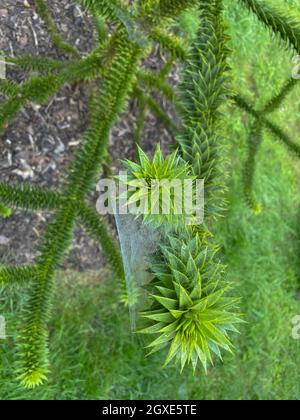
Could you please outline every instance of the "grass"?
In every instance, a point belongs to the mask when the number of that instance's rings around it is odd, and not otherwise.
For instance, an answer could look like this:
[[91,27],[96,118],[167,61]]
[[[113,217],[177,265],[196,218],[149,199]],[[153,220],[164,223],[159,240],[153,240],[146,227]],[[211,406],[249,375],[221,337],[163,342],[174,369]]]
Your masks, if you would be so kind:
[[[24,300],[24,291],[5,291],[0,294],[0,313],[6,316],[8,338],[1,343],[0,399],[267,399],[300,399],[299,369],[300,363],[300,342],[292,339],[292,318],[300,313],[299,295],[300,283],[300,163],[281,145],[266,135],[260,153],[254,192],[265,210],[257,217],[246,207],[243,200],[241,175],[245,153],[246,138],[249,122],[247,116],[230,108],[224,123],[231,166],[228,215],[216,227],[216,235],[222,246],[223,259],[228,266],[228,277],[236,284],[236,295],[242,297],[241,309],[247,322],[241,328],[241,334],[235,337],[236,354],[224,356],[224,362],[211,369],[206,377],[200,369],[194,377],[188,369],[181,375],[173,368],[161,369],[164,355],[158,354],[145,359],[144,341],[130,332],[128,312],[119,303],[117,281],[102,273],[91,274],[59,273],[54,315],[51,327],[51,353],[52,373],[48,384],[33,391],[22,390],[14,379],[14,371],[16,320]],[[232,39],[232,47],[235,51],[232,63],[235,88],[245,92],[258,106],[264,103],[289,75],[292,67],[291,55],[283,50],[255,20],[234,4],[226,10]],[[299,130],[296,110],[299,106],[299,86],[287,99],[284,106],[272,117],[294,136]]]

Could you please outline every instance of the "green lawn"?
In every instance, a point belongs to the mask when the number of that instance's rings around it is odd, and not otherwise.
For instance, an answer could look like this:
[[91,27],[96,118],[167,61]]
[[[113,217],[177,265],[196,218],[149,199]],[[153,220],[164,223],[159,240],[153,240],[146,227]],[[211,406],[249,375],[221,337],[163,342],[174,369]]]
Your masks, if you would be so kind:
[[[0,314],[6,315],[8,339],[1,343],[0,399],[208,399],[300,399],[300,342],[292,339],[292,318],[300,313],[299,291],[300,287],[300,163],[280,144],[267,135],[260,151],[255,191],[265,210],[259,215],[252,214],[244,204],[242,195],[241,172],[245,155],[245,145],[248,119],[244,114],[231,108],[226,111],[224,125],[231,168],[230,187],[228,195],[229,209],[226,217],[216,227],[216,235],[222,246],[222,255],[228,267],[228,277],[236,286],[236,296],[242,296],[241,308],[247,322],[240,327],[241,335],[234,337],[236,352],[234,356],[224,356],[224,362],[211,369],[206,377],[200,369],[195,376],[187,369],[182,375],[172,367],[162,369],[163,353],[146,358],[143,340],[130,332],[128,312],[119,303],[117,281],[104,274],[59,274],[50,341],[52,369],[49,383],[33,391],[22,390],[14,379],[15,335],[16,321],[23,299],[21,291],[2,292],[0,296]],[[235,88],[250,91],[247,95],[259,105],[264,103],[289,75],[292,67],[291,55],[278,47],[277,43],[251,18],[233,5],[227,12],[232,38],[232,48],[237,50],[232,59]],[[300,93],[299,86],[288,98],[284,105],[273,118],[290,132],[298,142]]]

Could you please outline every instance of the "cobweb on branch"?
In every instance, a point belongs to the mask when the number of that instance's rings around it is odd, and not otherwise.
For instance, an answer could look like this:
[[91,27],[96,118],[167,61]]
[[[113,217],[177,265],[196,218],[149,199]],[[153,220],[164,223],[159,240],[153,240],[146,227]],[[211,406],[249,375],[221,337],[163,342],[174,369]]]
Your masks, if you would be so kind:
[[136,316],[139,309],[141,308],[145,298],[143,288],[150,281],[152,277],[149,271],[151,257],[159,247],[159,241],[160,235],[159,230],[154,231],[144,224],[141,218],[137,219],[132,214],[116,214],[115,217],[120,243],[126,279],[127,301],[129,309],[131,326],[132,330],[136,330]]

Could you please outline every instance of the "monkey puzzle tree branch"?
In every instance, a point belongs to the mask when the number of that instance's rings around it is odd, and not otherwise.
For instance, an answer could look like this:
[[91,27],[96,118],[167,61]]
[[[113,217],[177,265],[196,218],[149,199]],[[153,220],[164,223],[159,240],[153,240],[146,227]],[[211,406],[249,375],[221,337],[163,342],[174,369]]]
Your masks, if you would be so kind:
[[[0,130],[4,128],[5,124],[14,118],[17,113],[30,102],[41,104],[47,103],[49,97],[53,95],[66,83],[74,83],[80,81],[94,79],[104,75],[114,56],[114,53],[116,41],[115,37],[113,37],[93,51],[89,56],[84,59],[68,62],[64,65],[59,63],[60,72],[48,74],[41,76],[32,76],[20,85],[11,86],[3,84],[4,88],[10,91],[9,99],[5,103],[0,105]],[[24,64],[29,63],[30,57],[25,57]],[[34,62],[32,62],[31,67],[34,71]],[[39,59],[36,64],[39,64]]]
[[205,190],[205,214],[209,217],[218,215],[223,210],[224,182],[224,177],[222,169],[223,156],[222,149],[222,139],[218,132],[221,117],[220,110],[221,105],[227,101],[229,85],[229,68],[227,63],[228,49],[227,45],[228,37],[225,33],[224,24],[218,2],[213,2],[209,0],[202,0],[199,5],[201,23],[187,61],[183,79],[180,85],[179,94],[182,105],[179,113],[183,123],[183,127],[177,139],[182,152],[183,158],[191,164],[196,178],[204,180]]
[[127,10],[124,5],[120,0],[76,0],[81,4],[94,15],[98,14],[106,18],[116,22],[121,23],[119,16],[120,11]]
[[147,107],[156,118],[162,122],[171,135],[174,135],[178,133],[178,129],[177,125],[173,122],[166,112],[160,105],[151,95],[147,94],[144,93],[142,89],[141,89],[137,86],[135,86],[133,91],[133,95],[140,101],[145,101],[145,103]]
[[284,4],[284,6],[278,5],[279,6],[271,5],[265,1],[249,0],[239,0],[240,2],[256,15],[259,20],[273,33],[281,38],[284,42],[288,44],[300,55],[300,20],[298,11]]
[[40,56],[26,55],[26,54],[15,57],[7,57],[6,60],[7,64],[13,64],[21,68],[26,71],[34,72],[38,72],[43,74],[47,74],[61,70],[73,63],[79,62],[79,60],[58,60]]
[[172,120],[167,113],[153,97],[149,95],[146,99],[147,106],[154,116],[156,116],[163,124],[169,132],[172,135],[176,135],[178,132],[179,128]]
[[60,207],[64,201],[62,196],[55,192],[42,188],[36,186],[32,186],[28,184],[11,185],[1,182],[0,185],[0,202],[8,206],[22,209],[27,210],[37,211],[42,210],[54,210]]
[[148,19],[152,22],[161,22],[162,19],[175,19],[179,15],[185,10],[194,6],[196,6],[199,0],[141,0],[141,4],[140,9],[141,9],[140,16]]
[[163,49],[170,53],[170,54],[173,59],[177,59],[183,61],[187,58],[187,47],[178,37],[171,33],[167,31],[160,28],[155,28],[150,32],[150,36],[152,40],[158,43],[161,47]]
[[146,98],[145,96],[141,96],[137,103],[138,103],[138,112],[135,126],[134,135],[134,143],[137,147],[136,148],[136,155],[138,150],[138,149],[141,145],[142,141],[142,137],[145,125],[146,114],[147,108],[147,103]]
[[7,207],[3,205],[4,204],[0,202],[0,216],[4,218],[6,218],[10,216],[11,214],[11,209],[10,209]]
[[0,287],[5,287],[7,286],[28,284],[28,283],[32,282],[37,275],[38,271],[36,266],[0,266]]
[[64,190],[65,204],[57,210],[53,220],[48,227],[40,246],[40,255],[37,263],[38,275],[34,281],[32,295],[23,312],[23,324],[19,339],[19,349],[20,379],[25,387],[32,387],[37,385],[45,380],[48,371],[47,344],[47,325],[51,312],[51,307],[54,288],[54,272],[63,260],[70,244],[78,210],[86,194],[94,184],[102,164],[108,143],[109,132],[117,117],[124,107],[125,101],[130,90],[140,54],[136,47],[131,45],[125,32],[120,28],[118,35],[116,53],[108,72],[102,81],[99,94],[95,99],[90,120],[90,125],[83,139],[70,170]]
[[278,139],[294,154],[299,158],[300,158],[300,144],[295,143],[283,130],[274,123],[270,121],[267,119],[263,119],[262,121],[265,125],[268,130]]
[[[37,210],[54,210],[54,214],[39,245],[39,252],[35,267],[0,267],[0,285],[15,284],[31,281],[30,297],[22,313],[22,323],[18,340],[18,367],[19,377],[24,386],[31,388],[43,382],[48,374],[48,323],[50,318],[55,286],[55,272],[64,260],[70,246],[76,222],[81,222],[87,231],[100,245],[118,277],[124,282],[124,271],[120,255],[114,240],[109,234],[105,223],[94,210],[86,205],[87,194],[95,185],[107,153],[110,132],[131,93],[140,100],[142,105],[137,128],[139,138],[142,130],[147,107],[172,131],[177,134],[177,127],[148,91],[157,90],[178,108],[176,96],[165,81],[170,64],[158,76],[138,71],[140,58],[149,53],[153,41],[170,53],[169,63],[176,59],[187,60],[182,87],[182,132],[178,139],[182,152],[180,157],[176,153],[164,159],[158,146],[152,162],[139,148],[140,165],[127,162],[131,175],[135,178],[137,167],[150,176],[152,171],[164,177],[167,171],[173,180],[173,174],[204,178],[208,198],[208,215],[213,219],[223,206],[220,193],[224,190],[224,174],[220,177],[222,162],[221,138],[219,134],[221,105],[228,99],[228,41],[222,16],[222,0],[141,0],[129,5],[124,0],[79,0],[81,4],[92,14],[95,22],[100,17],[108,18],[113,35],[108,37],[100,27],[100,45],[86,58],[66,62],[26,56],[10,60],[24,69],[38,73],[19,85],[4,81],[0,83],[0,91],[9,98],[0,108],[0,127],[12,118],[29,102],[44,103],[65,83],[93,80],[96,92],[92,99],[90,122],[65,178],[62,191],[58,193],[43,191],[33,186],[10,186],[0,183],[0,215],[7,216],[9,212],[8,206]],[[166,364],[177,358],[182,368],[190,361],[195,370],[198,359],[206,370],[214,352],[221,359],[220,348],[232,351],[227,332],[236,331],[234,324],[240,321],[235,311],[237,300],[226,295],[229,286],[216,254],[218,250],[208,229],[183,225],[177,231],[165,237],[156,255],[152,271],[153,277],[153,293],[149,297],[151,307],[142,316],[151,323],[143,332],[159,335],[149,346],[151,352],[169,346]],[[241,0],[274,32],[298,51],[300,29],[296,27],[296,20],[282,10],[272,9],[263,2]],[[166,29],[168,21],[179,15],[184,10],[197,4],[201,13],[201,24],[191,54],[178,37]],[[299,148],[274,124],[265,117],[264,113],[278,106],[291,88],[290,83],[271,100],[264,111],[257,111],[240,96],[234,98],[237,105],[254,117],[257,123],[272,132],[299,155]],[[43,0],[35,1],[55,43],[78,58],[78,52],[68,47],[60,37]],[[253,162],[249,160],[250,184],[253,183]]]
[[262,141],[262,126],[255,120],[248,137],[247,144],[247,156],[245,164],[243,170],[244,193],[246,202],[250,209],[257,213],[261,212],[261,208],[258,203],[254,194],[254,183],[258,152]]
[[138,80],[140,87],[146,88],[150,90],[155,90],[162,94],[171,104],[175,104],[175,102],[178,102],[177,106],[180,106],[178,98],[174,90],[174,88],[167,83],[158,75],[151,71],[144,71],[142,70],[138,72]]
[[109,232],[108,227],[104,219],[93,209],[89,207],[82,203],[77,203],[79,204],[76,209],[79,218],[86,231],[100,246],[103,251],[106,258],[113,270],[119,280],[122,281],[125,277],[122,259],[117,243]]
[[273,96],[267,103],[262,110],[262,113],[269,113],[273,112],[280,107],[280,106],[284,100],[293,89],[299,80],[295,78],[289,78],[278,93]]
[[34,0],[34,2],[37,12],[43,20],[49,32],[52,41],[54,45],[65,53],[70,54],[76,58],[80,58],[80,55],[77,49],[73,46],[65,41],[59,33],[57,27],[52,18],[44,1],[45,0]]
[[300,157],[300,145],[292,141],[288,135],[279,127],[274,123],[269,120],[261,111],[256,111],[254,107],[243,97],[239,94],[232,98],[238,107],[254,117],[269,130],[269,132],[287,146],[288,149],[297,156]]
[[14,82],[10,81],[6,79],[0,79],[0,93],[4,95],[5,96],[10,97],[14,96],[18,93],[19,89],[17,84]]

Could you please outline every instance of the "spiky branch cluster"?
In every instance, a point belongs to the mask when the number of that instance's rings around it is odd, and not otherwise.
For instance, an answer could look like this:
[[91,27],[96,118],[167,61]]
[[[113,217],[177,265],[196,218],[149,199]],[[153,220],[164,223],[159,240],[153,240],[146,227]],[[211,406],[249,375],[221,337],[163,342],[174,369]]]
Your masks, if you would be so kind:
[[[149,308],[141,314],[147,322],[141,332],[156,337],[149,345],[150,354],[164,348],[168,349],[165,365],[174,360],[181,365],[181,370],[190,362],[195,370],[199,361],[206,371],[208,366],[213,363],[213,354],[220,358],[222,349],[231,351],[232,344],[229,338],[229,331],[236,331],[235,324],[241,321],[236,311],[237,301],[228,294],[230,287],[225,277],[224,267],[220,264],[217,255],[218,249],[208,228],[190,225],[185,214],[180,218],[172,213],[166,215],[162,212],[159,216],[160,223],[165,222],[160,247],[151,264],[153,277],[149,287],[151,295]],[[136,187],[138,179],[164,180],[170,176],[174,179],[191,178],[203,179],[206,193],[206,219],[213,219],[219,214],[222,191],[224,187],[219,172],[222,161],[221,151],[222,143],[219,134],[220,106],[226,99],[228,82],[226,58],[228,51],[226,44],[227,39],[223,25],[220,2],[201,1],[199,5],[201,16],[201,25],[186,65],[180,91],[183,126],[178,141],[182,158],[189,166],[182,166],[181,161],[174,159],[172,155],[164,160],[158,148],[152,162],[140,151],[140,163],[126,162],[130,180]],[[145,221],[157,229],[157,216],[149,215],[143,216]],[[145,197],[144,188],[138,188],[134,195],[138,197]],[[143,205],[139,209],[143,214]],[[146,194],[146,202],[150,198]],[[169,165],[170,159],[174,165]]]
[[[278,92],[273,95],[260,109],[255,109],[254,105],[249,102],[241,92],[232,96],[233,103],[240,109],[244,111],[254,120],[252,124],[256,128],[250,131],[248,138],[247,156],[243,173],[245,200],[246,204],[257,214],[261,211],[262,207],[255,197],[254,188],[256,167],[258,160],[258,155],[265,131],[269,132],[274,139],[282,143],[295,157],[300,157],[300,147],[299,142],[294,141],[287,132],[270,119],[271,114],[279,109],[283,102],[296,86],[300,79],[289,77]],[[219,140],[212,137],[209,145],[205,139],[205,134],[213,125],[213,112],[207,112],[205,101],[209,100],[211,108],[215,101],[221,98],[220,92],[226,93],[228,81],[224,80],[219,86],[213,84],[218,80],[217,75],[211,72],[212,78],[205,87],[205,79],[196,85],[202,89],[200,93],[195,91],[194,79],[187,76],[182,83],[186,85],[180,100],[175,96],[173,102],[182,118],[183,123],[185,127],[192,127],[188,136],[188,129],[178,139],[186,157],[195,166],[199,159],[196,147],[197,142],[189,142],[185,145],[185,136],[192,137],[196,131],[198,138],[200,129],[204,133],[201,145],[211,156],[210,165],[216,153],[222,154]],[[247,8],[275,37],[285,49],[286,45],[298,55],[300,55],[300,17],[298,11],[289,6],[263,0],[239,0],[240,4]],[[203,28],[202,39],[211,37],[208,49],[199,59],[197,66],[208,72],[211,65],[210,58],[211,50],[215,44],[212,38],[219,38],[219,50],[214,57],[219,65],[214,68],[221,72],[226,65],[224,60],[228,52],[226,45],[226,36],[219,35],[224,29],[222,25],[218,25],[218,30],[205,27],[202,21]],[[207,199],[206,213],[214,208],[216,214],[222,211],[222,186],[214,185],[214,192]],[[182,105],[190,100],[189,96],[192,91],[193,100],[198,101],[199,109],[203,108],[202,115],[194,122],[191,114],[184,115]],[[204,10],[208,10],[208,6],[216,6],[215,19],[219,19],[222,1],[201,2]],[[167,87],[163,80],[152,80],[152,84],[166,96]],[[205,172],[202,176],[207,177],[209,173],[210,179],[218,178],[218,173],[224,175],[220,163],[215,169],[216,173]],[[257,127],[260,127],[260,133],[261,141],[257,142]],[[168,125],[167,116],[163,113],[160,118]],[[206,187],[206,194],[210,189],[208,181]],[[193,88],[189,91],[189,84]],[[209,121],[208,127],[204,125]],[[198,55],[200,50],[195,50]]]
[[[1,286],[31,282],[32,291],[21,317],[20,330],[18,340],[18,364],[19,378],[24,386],[33,387],[43,382],[49,370],[48,353],[48,334],[47,325],[51,316],[51,308],[55,287],[54,274],[67,255],[76,222],[82,223],[88,232],[101,246],[117,277],[122,281],[124,274],[120,253],[107,228],[106,224],[87,202],[87,193],[94,187],[107,151],[109,133],[130,95],[137,89],[150,102],[151,96],[137,84],[141,58],[146,56],[151,50],[151,42],[157,42],[170,51],[173,59],[184,50],[179,40],[170,32],[166,31],[166,19],[176,18],[177,14],[197,1],[169,1],[170,8],[166,9],[164,2],[160,2],[159,12],[155,7],[158,2],[136,2],[129,6],[124,1],[112,0],[81,0],[82,5],[93,15],[95,21],[99,22],[99,16],[114,22],[114,31],[110,37],[103,36],[94,50],[86,58],[81,58],[76,48],[64,42],[60,35],[44,1],[35,0],[36,9],[47,26],[54,44],[64,52],[72,56],[72,60],[66,61],[53,60],[46,58],[27,56],[6,59],[33,74],[20,85],[8,80],[1,81],[0,90],[8,99],[0,105],[0,126],[3,130],[23,107],[31,103],[45,104],[65,83],[102,80],[100,84],[96,82],[90,113],[90,123],[68,172],[61,193],[46,190],[30,185],[10,185],[0,183],[0,215],[7,217],[10,213],[10,208],[53,211],[53,219],[47,227],[38,249],[38,255],[34,266],[0,266],[0,282]],[[142,39],[148,42],[138,42]],[[147,26],[140,23],[147,22]]]
[[[91,81],[94,91],[90,114],[90,123],[68,172],[61,192],[50,191],[26,184],[16,185],[0,184],[0,216],[9,217],[12,208],[53,211],[53,217],[39,245],[36,263],[32,266],[0,266],[0,285],[32,283],[31,294],[22,315],[18,343],[19,377],[25,387],[33,387],[45,381],[49,369],[47,325],[51,316],[51,308],[55,287],[54,274],[67,254],[76,222],[82,223],[89,234],[100,244],[117,277],[124,283],[124,270],[119,250],[105,223],[88,203],[87,194],[94,186],[107,152],[109,132],[130,97],[139,100],[140,109],[134,138],[139,145],[145,122],[145,114],[148,109],[162,120],[172,134],[177,134],[179,129],[151,94],[156,90],[177,108],[182,120],[182,126],[177,137],[180,159],[177,154],[165,159],[158,148],[154,163],[139,151],[140,164],[127,163],[127,168],[134,178],[141,170],[158,169],[155,176],[161,178],[167,166],[175,177],[179,174],[204,179],[206,192],[205,227],[191,227],[182,222],[173,224],[172,218],[159,222],[167,225],[160,250],[153,258],[153,280],[150,285],[149,306],[142,315],[148,323],[142,332],[157,336],[149,346],[152,352],[168,346],[167,363],[175,359],[184,367],[189,362],[195,368],[199,360],[206,369],[214,354],[221,358],[221,348],[231,352],[232,346],[228,335],[240,321],[235,309],[237,301],[230,297],[224,269],[217,256],[218,247],[208,228],[223,209],[224,173],[220,107],[228,96],[227,38],[223,24],[221,0],[140,0],[128,2],[124,0],[78,0],[92,16],[99,37],[96,47],[88,56],[82,58],[76,48],[61,38],[44,0],[34,0],[37,10],[47,26],[53,43],[71,59],[63,61],[24,55],[6,60],[31,73],[21,85],[9,80],[0,80],[0,92],[7,98],[0,106],[0,130],[4,129],[23,107],[31,103],[44,104],[66,83]],[[262,109],[257,110],[240,94],[231,96],[236,105],[252,116],[255,122],[249,141],[249,153],[244,173],[245,191],[248,203],[254,208],[256,202],[252,190],[257,152],[263,130],[267,129],[300,157],[300,146],[291,140],[285,132],[268,118],[268,114],[277,109],[297,82],[289,79],[280,91]],[[259,20],[300,55],[300,24],[295,12],[270,5],[266,1],[240,0]],[[185,43],[169,29],[169,23],[188,7],[197,5],[201,14],[199,31],[190,53]],[[170,57],[160,73],[146,72],[139,62],[151,52],[152,43],[158,44]],[[184,76],[178,96],[166,80],[172,65],[178,59],[185,61]],[[111,36],[107,36],[106,22],[113,23]]]
[[[243,173],[243,177],[245,197],[246,202],[250,209],[259,214],[263,207],[258,203],[253,190],[255,177],[256,165],[258,159],[257,155],[263,140],[263,134],[266,130],[276,139],[285,145],[295,156],[300,157],[300,144],[292,140],[289,135],[276,124],[269,119],[269,115],[280,108],[283,102],[296,85],[299,79],[290,77],[283,85],[279,92],[276,92],[272,98],[260,109],[256,109],[242,94],[238,94],[232,98],[239,108],[247,113],[254,121],[248,137],[248,151]],[[285,47],[287,46],[299,55],[300,53],[300,17],[299,12],[285,4],[281,5],[276,2],[276,5],[263,0],[239,0],[249,11],[254,14],[257,18],[281,43]]]
[[[232,351],[232,345],[228,333],[236,330],[235,325],[241,321],[236,311],[237,301],[228,294],[230,287],[224,276],[224,268],[220,263],[217,257],[218,248],[213,242],[211,234],[207,230],[189,224],[187,216],[183,213],[178,217],[175,211],[160,215],[144,214],[144,207],[141,202],[138,213],[151,228],[156,230],[162,224],[160,245],[158,251],[151,259],[151,270],[153,278],[148,287],[150,304],[147,309],[140,315],[147,321],[145,326],[140,329],[140,333],[155,336],[154,340],[147,346],[150,350],[150,354],[164,348],[168,349],[165,366],[175,359],[180,364],[182,370],[186,364],[191,363],[195,371],[199,360],[206,372],[209,363],[213,363],[213,353],[222,359],[221,349]],[[138,188],[134,195],[147,201],[151,198],[149,193],[139,186],[139,180],[146,179],[150,182],[165,181],[170,174],[173,180],[190,179],[192,171],[191,167],[176,157],[176,153],[164,159],[158,147],[152,161],[140,150],[140,164],[126,161],[126,167],[130,176],[130,182]]]
[[228,69],[226,58],[228,53],[227,40],[221,16],[220,1],[200,1],[201,23],[197,38],[188,61],[180,91],[180,95],[183,108],[180,113],[182,117],[184,128],[178,139],[184,159],[191,163],[195,175],[200,179],[204,179],[205,185],[206,204],[205,209],[207,216],[214,216],[219,214],[222,209],[222,195],[224,188],[224,172],[222,168],[222,143],[218,129],[220,120],[219,109],[228,92]]

